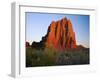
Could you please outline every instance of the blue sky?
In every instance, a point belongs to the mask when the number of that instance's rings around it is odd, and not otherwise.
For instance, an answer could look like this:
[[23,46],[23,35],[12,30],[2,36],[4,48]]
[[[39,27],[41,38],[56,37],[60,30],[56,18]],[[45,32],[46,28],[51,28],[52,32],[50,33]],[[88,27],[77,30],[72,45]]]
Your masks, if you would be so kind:
[[63,18],[63,17],[67,17],[66,18],[71,20],[73,27],[74,31],[76,34],[76,40],[78,45],[80,45],[80,44],[86,47],[89,47],[89,15],[85,15],[69,14],[59,14],[43,13],[39,13],[27,12],[25,13],[26,29],[26,41],[30,42],[30,44],[34,41],[39,42],[42,38],[47,32],[48,27],[52,21],[52,20],[56,21]]

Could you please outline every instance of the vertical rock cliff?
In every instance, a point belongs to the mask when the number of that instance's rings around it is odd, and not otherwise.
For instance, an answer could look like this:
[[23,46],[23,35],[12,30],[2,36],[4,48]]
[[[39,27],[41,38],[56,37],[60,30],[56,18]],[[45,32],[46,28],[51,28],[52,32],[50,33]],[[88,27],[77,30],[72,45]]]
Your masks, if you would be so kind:
[[60,20],[56,21],[52,21],[49,27],[48,26],[48,30],[46,36],[43,37],[41,43],[42,41],[46,48],[47,47],[52,47],[56,49],[57,50],[62,50],[73,49],[77,47],[76,42],[75,33],[73,29],[72,22],[68,19],[65,17]]

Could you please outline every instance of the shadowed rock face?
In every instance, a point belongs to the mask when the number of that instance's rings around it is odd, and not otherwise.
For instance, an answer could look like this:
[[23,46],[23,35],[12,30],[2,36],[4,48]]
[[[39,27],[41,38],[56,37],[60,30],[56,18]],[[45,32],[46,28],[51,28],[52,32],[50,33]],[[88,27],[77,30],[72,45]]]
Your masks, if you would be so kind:
[[73,27],[71,22],[72,21],[68,20],[66,17],[62,19],[55,22],[56,21],[52,21],[52,22],[48,28],[47,35],[46,36],[42,38],[42,40],[45,44],[45,47],[49,47],[53,46],[55,49],[60,50],[72,49],[77,47],[76,44],[75,32],[73,31]]
[[29,42],[26,42],[26,47],[29,47],[30,46]]

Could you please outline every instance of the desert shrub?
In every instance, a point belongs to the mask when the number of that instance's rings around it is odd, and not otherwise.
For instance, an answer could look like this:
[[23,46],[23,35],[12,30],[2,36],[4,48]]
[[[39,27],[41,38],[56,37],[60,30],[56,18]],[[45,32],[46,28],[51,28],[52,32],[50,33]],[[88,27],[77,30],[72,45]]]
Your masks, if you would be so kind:
[[74,50],[62,51],[63,52],[55,51],[56,50],[52,47],[51,47],[43,49],[36,49],[31,47],[27,47],[26,50],[26,67],[30,67],[41,66],[48,66],[63,65],[69,65],[84,64],[89,64],[89,49]]
[[44,56],[45,61],[45,65],[48,65],[46,66],[51,65],[55,65],[56,63],[56,59],[57,55],[56,57],[57,53],[54,49],[53,47],[48,47],[50,48],[45,48],[43,56]]
[[26,67],[31,67],[37,65],[38,67],[39,63],[41,66],[41,63],[39,62],[42,54],[42,50],[39,50],[29,47],[27,48],[26,49]]
[[45,48],[45,50],[39,49],[39,50],[29,47],[27,48],[26,49],[26,67],[38,66],[42,66],[55,65],[56,57],[56,53],[53,48]]
[[31,67],[32,66],[31,62],[32,64],[32,53],[33,49],[31,47],[27,47],[26,50],[26,67]]
[[80,50],[76,51],[78,50],[71,51],[73,50],[63,52],[61,53],[60,54],[57,60],[57,64],[60,65],[70,65],[83,64],[89,64],[89,51],[85,49],[86,50]]

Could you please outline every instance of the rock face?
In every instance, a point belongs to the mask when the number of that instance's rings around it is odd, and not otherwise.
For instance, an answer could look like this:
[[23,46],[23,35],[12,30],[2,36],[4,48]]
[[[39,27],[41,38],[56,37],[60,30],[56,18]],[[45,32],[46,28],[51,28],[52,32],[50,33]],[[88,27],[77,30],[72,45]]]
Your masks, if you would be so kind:
[[29,47],[30,46],[29,42],[26,42],[26,47]]
[[42,41],[45,45],[45,47],[51,47],[51,46],[58,50],[63,50],[72,49],[77,47],[76,43],[75,32],[73,31],[73,27],[71,21],[65,17],[64,18],[55,22],[56,21],[52,21],[52,22],[48,28],[48,29],[47,33],[45,37],[43,37],[41,43]]

